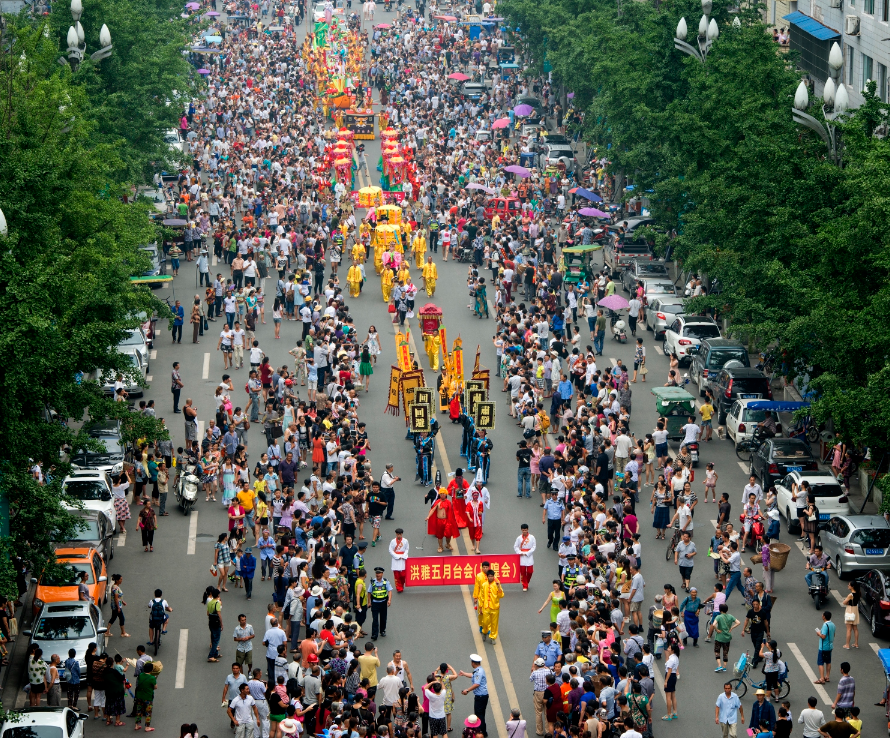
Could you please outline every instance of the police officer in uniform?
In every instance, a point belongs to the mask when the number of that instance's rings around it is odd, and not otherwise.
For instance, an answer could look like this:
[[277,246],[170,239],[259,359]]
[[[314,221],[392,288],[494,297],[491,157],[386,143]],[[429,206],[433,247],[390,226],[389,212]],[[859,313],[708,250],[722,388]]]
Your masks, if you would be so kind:
[[567,565],[564,570],[562,579],[563,585],[563,590],[568,594],[575,587],[578,577],[581,573],[581,568],[577,563],[576,554],[571,553],[567,555]]
[[381,567],[374,567],[375,578],[368,587],[371,602],[372,622],[372,640],[377,640],[379,634],[386,638],[387,610],[391,603],[393,587],[383,576],[385,570]]
[[365,569],[365,562],[364,555],[368,545],[367,541],[360,541],[358,544],[358,550],[353,556],[351,568],[349,570],[348,575],[351,591],[355,594],[355,586],[359,570]]

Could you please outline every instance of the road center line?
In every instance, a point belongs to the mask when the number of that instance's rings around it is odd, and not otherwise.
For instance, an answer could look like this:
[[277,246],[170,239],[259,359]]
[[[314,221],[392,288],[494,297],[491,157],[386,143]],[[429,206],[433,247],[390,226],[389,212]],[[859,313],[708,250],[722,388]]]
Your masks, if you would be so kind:
[[125,547],[127,534],[126,530],[119,528],[118,540],[115,545],[120,548]]
[[205,428],[205,421],[201,420],[197,420],[198,430],[198,435],[199,441],[204,438]]
[[187,555],[194,555],[196,551],[196,539],[198,527],[198,511],[194,510],[190,512],[189,528],[187,550]]
[[[483,668],[488,675],[493,675],[485,647],[485,643],[480,632],[470,590],[467,585],[460,585],[466,612],[477,653],[481,656]],[[506,660],[501,637],[494,647],[502,680],[511,706],[516,706],[520,704],[517,698]],[[492,682],[489,691],[493,720],[497,728],[499,738],[508,738],[505,720],[497,689]],[[436,442],[442,464],[443,477],[447,477],[452,471],[441,432],[436,435]],[[409,342],[411,349],[417,357],[421,357],[414,339],[413,333],[409,333]],[[469,534],[463,530],[465,548],[469,550]]]
[[[811,667],[807,662],[799,648],[795,643],[788,643],[788,647],[795,657],[807,678],[811,682],[815,682],[818,677]],[[831,705],[832,701],[829,695],[825,689],[821,684],[813,684],[812,687],[819,695],[825,705]]]
[[[185,687],[186,665],[188,638],[188,629],[180,629],[180,636],[178,648],[176,677],[175,678],[175,689],[181,689]],[[195,521],[197,518],[197,513],[193,513]]]
[[660,355],[664,356],[664,352],[661,346],[660,346],[656,344],[653,348],[656,353]]
[[157,349],[153,349],[150,353],[150,360],[155,360],[157,357]]
[[206,380],[209,378],[210,366],[210,352],[205,352],[204,356],[202,378]]

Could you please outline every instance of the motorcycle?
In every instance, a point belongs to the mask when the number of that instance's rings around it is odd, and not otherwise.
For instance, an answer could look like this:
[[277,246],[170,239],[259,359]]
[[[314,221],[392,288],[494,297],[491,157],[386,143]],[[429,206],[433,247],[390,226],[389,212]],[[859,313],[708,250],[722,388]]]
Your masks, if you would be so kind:
[[618,317],[617,313],[610,311],[610,320],[612,336],[613,338],[621,343],[627,342],[628,338],[625,321]]
[[692,462],[692,468],[697,467],[699,460],[699,444],[697,441],[688,443],[685,446],[691,457]]
[[184,472],[178,477],[175,489],[175,493],[179,507],[185,515],[189,514],[192,508],[196,504],[200,482],[200,478],[197,474],[197,462],[190,460],[186,465]]
[[812,568],[813,575],[808,588],[809,594],[813,599],[816,609],[820,610],[827,601],[829,591],[827,577],[824,573],[824,568]]

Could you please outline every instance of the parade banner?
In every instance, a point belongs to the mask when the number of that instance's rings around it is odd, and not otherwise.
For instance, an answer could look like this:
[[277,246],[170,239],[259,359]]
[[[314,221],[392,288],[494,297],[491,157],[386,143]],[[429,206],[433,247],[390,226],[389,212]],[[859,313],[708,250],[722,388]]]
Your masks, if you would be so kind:
[[409,428],[412,433],[428,433],[430,429],[432,411],[430,405],[417,402],[413,402],[408,405],[408,410],[407,415],[409,422]]
[[416,389],[414,395],[414,404],[424,404],[432,408],[434,403],[434,396],[435,392],[432,388],[422,387]]
[[473,417],[477,429],[488,431],[494,430],[495,426],[495,409],[496,403],[491,401],[475,402]]
[[501,584],[519,583],[519,554],[493,555],[487,554],[483,557],[472,555],[462,556],[458,555],[452,556],[412,557],[408,559],[405,586],[435,586],[464,585],[473,586],[477,574],[481,572],[481,563],[483,559],[489,562]]
[[487,400],[487,392],[488,388],[485,383],[485,382],[478,379],[470,379],[465,382],[465,390],[469,391],[469,390],[473,389],[477,390],[481,390],[485,392],[485,396],[486,397],[482,398]]
[[398,416],[399,412],[399,398],[402,370],[397,366],[391,366],[391,373],[390,384],[388,392],[388,402],[384,412]]
[[475,417],[476,406],[480,403],[486,401],[486,393],[484,389],[473,388],[475,389],[467,389],[465,393],[465,412],[472,417]]
[[414,402],[414,393],[417,388],[425,386],[424,375],[422,370],[414,370],[401,373],[400,389],[402,396],[403,404],[406,415],[406,423],[408,414],[408,406]]
[[343,126],[354,133],[356,139],[371,140],[375,139],[374,120],[374,114],[371,112],[363,113],[355,111],[347,111],[343,113]]

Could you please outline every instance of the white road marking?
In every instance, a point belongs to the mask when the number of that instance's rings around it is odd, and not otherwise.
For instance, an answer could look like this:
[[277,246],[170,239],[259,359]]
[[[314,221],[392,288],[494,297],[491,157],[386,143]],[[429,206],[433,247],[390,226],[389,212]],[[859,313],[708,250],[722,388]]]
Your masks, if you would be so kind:
[[153,375],[146,375],[146,381],[149,382],[153,381]]
[[218,264],[218,258],[216,254],[214,252],[214,254],[211,261],[211,265],[213,266],[217,266]]
[[150,360],[155,360],[157,357],[157,349],[153,349],[150,353]]
[[[175,689],[183,689],[185,685],[187,650],[188,642],[188,629],[180,629],[180,635],[177,659],[177,666],[175,682]],[[196,517],[198,513],[193,513]]]
[[830,592],[831,594],[839,604],[843,605],[843,601],[845,597],[843,594],[838,591],[832,589]]
[[617,359],[615,358],[610,357],[609,360],[613,368],[614,367],[617,365]]
[[875,653],[877,655],[879,650],[881,648],[879,644],[874,642],[869,642],[869,645]]
[[718,523],[718,521],[713,519],[710,521],[712,525],[716,528]]
[[193,510],[190,513],[189,529],[187,551],[187,555],[194,555],[196,551],[196,539],[198,527],[198,511]]
[[[815,682],[818,677],[804,657],[799,647],[794,643],[788,643],[788,646],[804,673],[807,679],[811,682]],[[811,684],[813,686],[807,685],[808,689],[812,688],[816,691],[825,705],[831,705],[832,700],[825,688],[820,684]]]
[[199,443],[204,437],[204,431],[205,421],[201,420],[197,420],[198,428],[198,437]]
[[746,474],[750,471],[750,466],[741,461],[738,461],[737,463],[740,469]]
[[127,533],[125,529],[119,529],[118,539],[115,545],[120,548],[125,547],[126,541]]
[[206,380],[209,378],[210,366],[210,352],[205,352],[204,356],[202,378]]
[[664,352],[661,346],[657,345],[656,344],[653,348],[656,353],[660,355],[664,356]]

